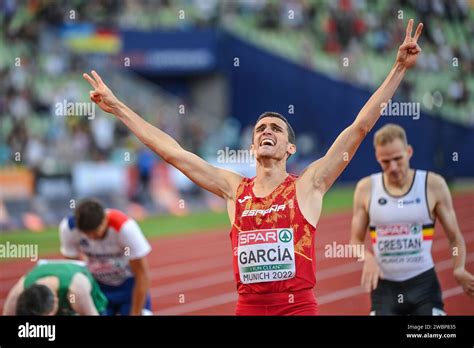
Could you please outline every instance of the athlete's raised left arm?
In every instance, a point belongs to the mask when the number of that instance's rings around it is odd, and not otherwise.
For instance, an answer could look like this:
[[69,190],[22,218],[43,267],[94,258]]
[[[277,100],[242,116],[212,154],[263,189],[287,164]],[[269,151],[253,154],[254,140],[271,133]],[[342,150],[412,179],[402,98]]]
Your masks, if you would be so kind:
[[390,72],[385,80],[360,111],[355,121],[338,136],[324,157],[319,160],[312,163],[301,177],[301,181],[305,181],[315,189],[323,194],[328,190],[346,167],[354,155],[357,149],[379,118],[383,110],[382,106],[391,99],[403,78],[407,70],[414,66],[421,50],[417,43],[417,41],[421,34],[423,27],[422,22],[418,26],[414,36],[412,36],[413,24],[414,22],[411,18],[406,29],[406,36],[404,41],[399,48],[395,63]]
[[446,182],[442,176],[433,173],[429,173],[428,178],[428,195],[433,194],[436,201],[434,209],[435,216],[441,223],[448,239],[450,244],[450,248],[452,255],[454,276],[457,282],[462,286],[465,293],[474,298],[474,276],[465,269],[466,253],[466,249],[465,242],[458,224],[452,201],[451,193]]

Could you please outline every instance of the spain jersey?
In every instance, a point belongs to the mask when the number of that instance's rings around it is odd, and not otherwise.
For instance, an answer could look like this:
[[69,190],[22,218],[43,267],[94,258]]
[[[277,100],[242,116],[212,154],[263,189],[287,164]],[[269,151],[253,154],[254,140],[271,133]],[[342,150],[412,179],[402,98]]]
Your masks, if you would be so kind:
[[291,292],[310,289],[314,288],[316,283],[315,272],[315,253],[314,242],[316,229],[305,218],[300,210],[296,196],[296,188],[295,184],[297,176],[290,174],[272,193],[265,197],[256,197],[253,192],[254,179],[244,178],[237,189],[237,195],[234,221],[230,234],[233,251],[233,264],[235,278],[239,294],[257,294]]
[[146,239],[137,223],[122,212],[112,209],[106,209],[106,216],[108,221],[106,234],[103,239],[94,239],[88,238],[86,234],[82,233],[76,228],[74,216],[70,216],[63,219],[60,224],[61,253],[66,257],[73,258],[78,258],[81,254],[86,256],[87,265],[94,278],[102,284],[114,286],[120,285],[133,276],[129,266],[129,260],[132,260],[144,257],[151,251],[151,247]]

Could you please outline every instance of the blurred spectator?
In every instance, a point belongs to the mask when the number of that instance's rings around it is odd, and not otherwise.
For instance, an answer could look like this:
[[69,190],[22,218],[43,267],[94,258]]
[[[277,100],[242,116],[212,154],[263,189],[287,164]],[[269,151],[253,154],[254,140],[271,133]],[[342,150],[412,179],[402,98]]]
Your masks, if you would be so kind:
[[114,139],[115,123],[110,115],[106,115],[108,116],[98,115],[91,123],[91,129],[95,145],[96,145],[99,151],[104,154],[107,155],[111,149],[114,144]]
[[42,139],[37,136],[31,136],[28,140],[26,146],[26,154],[25,152],[26,161],[29,167],[34,169],[40,171],[41,166],[46,156],[46,149]]
[[271,1],[267,1],[259,17],[260,18],[259,22],[259,26],[264,29],[277,29],[279,26],[279,13],[277,5],[273,2]]
[[469,96],[466,81],[462,78],[452,82],[449,86],[448,91],[449,98],[457,105],[462,104],[464,104],[468,102]]
[[20,162],[23,157],[25,148],[28,141],[28,134],[25,122],[25,120],[17,120],[14,124],[12,130],[7,138],[7,143],[11,151],[12,155],[11,157],[13,161],[17,161],[17,154],[20,154]]
[[141,147],[138,151],[137,155],[137,159],[136,166],[138,170],[139,182],[135,196],[135,200],[140,201],[143,203],[150,199],[149,190],[150,192],[150,183],[154,167],[157,162],[156,155],[152,151],[145,147]]

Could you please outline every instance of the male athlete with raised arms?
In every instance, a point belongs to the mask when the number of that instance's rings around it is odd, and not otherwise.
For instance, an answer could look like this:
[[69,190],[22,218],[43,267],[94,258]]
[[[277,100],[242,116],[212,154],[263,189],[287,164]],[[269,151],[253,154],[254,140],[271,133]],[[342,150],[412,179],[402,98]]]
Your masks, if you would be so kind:
[[394,124],[387,124],[375,133],[374,140],[375,156],[382,169],[381,173],[373,174],[360,180],[355,189],[352,225],[351,244],[362,246],[369,226],[374,254],[366,249],[361,283],[371,294],[372,307],[371,314],[376,315],[445,315],[441,290],[434,267],[431,250],[435,221],[440,220],[449,241],[453,261],[454,277],[469,296],[474,296],[474,276],[465,269],[466,251],[465,243],[458,225],[449,189],[444,179],[438,174],[421,170],[412,169],[409,162],[414,150],[408,143],[404,128]]
[[277,113],[265,113],[259,117],[255,126],[251,148],[257,161],[255,178],[249,179],[230,171],[214,167],[194,154],[183,149],[173,138],[144,120],[114,96],[96,72],[92,71],[92,77],[87,74],[82,75],[95,88],[90,94],[91,99],[105,111],[113,114],[129,128],[140,140],[168,163],[177,168],[198,185],[226,200],[228,213],[232,228],[230,236],[234,253],[234,271],[239,295],[236,315],[317,315],[317,304],[312,290],[316,284],[315,269],[314,236],[322,205],[323,196],[346,167],[362,141],[380,117],[382,103],[386,103],[392,97],[408,69],[414,66],[421,50],[417,43],[423,26],[419,24],[413,37],[413,19],[407,25],[405,39],[398,52],[395,63],[384,82],[371,97],[352,124],[339,135],[324,157],[310,164],[299,178],[286,172],[287,158],[296,152],[294,132],[285,118]]

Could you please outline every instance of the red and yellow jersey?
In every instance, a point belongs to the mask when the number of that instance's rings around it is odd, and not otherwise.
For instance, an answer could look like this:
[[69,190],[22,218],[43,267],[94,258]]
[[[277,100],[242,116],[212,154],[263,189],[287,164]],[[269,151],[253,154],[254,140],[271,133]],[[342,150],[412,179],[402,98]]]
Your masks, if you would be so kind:
[[315,272],[315,253],[314,242],[316,229],[305,218],[299,208],[296,196],[295,175],[289,174],[285,180],[269,195],[265,197],[256,197],[253,192],[254,179],[244,178],[237,189],[235,216],[230,235],[233,251],[234,272],[239,294],[257,294],[291,292],[314,288],[316,283]]

